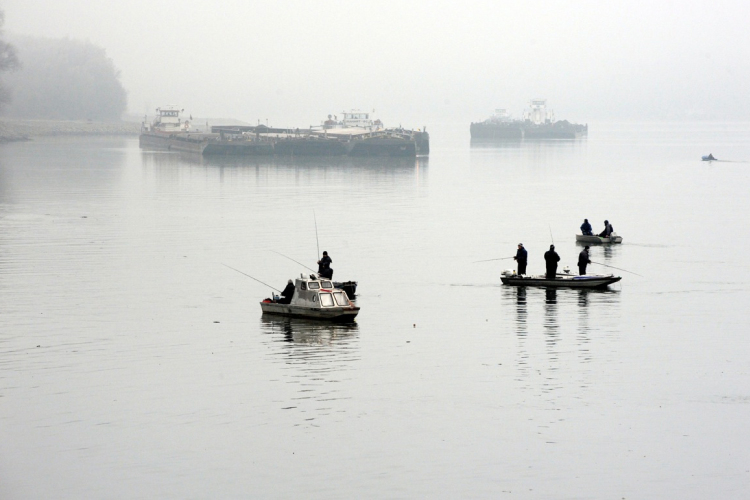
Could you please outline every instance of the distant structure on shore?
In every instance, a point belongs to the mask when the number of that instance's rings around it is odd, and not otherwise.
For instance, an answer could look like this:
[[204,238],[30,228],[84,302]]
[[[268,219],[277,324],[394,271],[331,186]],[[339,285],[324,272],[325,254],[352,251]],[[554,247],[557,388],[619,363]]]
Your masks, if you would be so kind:
[[586,135],[588,131],[588,125],[573,124],[566,120],[556,121],[552,110],[547,110],[546,99],[533,99],[523,114],[523,119],[513,119],[506,109],[496,109],[494,114],[484,122],[471,123],[470,130],[472,139],[486,140],[535,139],[574,139]]

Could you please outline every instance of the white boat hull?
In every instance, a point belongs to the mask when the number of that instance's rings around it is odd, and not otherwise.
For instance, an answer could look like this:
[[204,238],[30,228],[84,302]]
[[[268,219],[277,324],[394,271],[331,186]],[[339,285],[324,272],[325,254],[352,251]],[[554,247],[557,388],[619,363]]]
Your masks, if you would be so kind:
[[584,243],[603,244],[618,243],[622,243],[623,238],[619,235],[615,235],[611,237],[602,237],[594,235],[584,235],[576,234],[576,242]]
[[301,318],[335,321],[353,321],[359,312],[360,308],[352,305],[348,307],[317,307],[319,308],[297,306],[272,302],[260,302],[263,314],[270,314]]

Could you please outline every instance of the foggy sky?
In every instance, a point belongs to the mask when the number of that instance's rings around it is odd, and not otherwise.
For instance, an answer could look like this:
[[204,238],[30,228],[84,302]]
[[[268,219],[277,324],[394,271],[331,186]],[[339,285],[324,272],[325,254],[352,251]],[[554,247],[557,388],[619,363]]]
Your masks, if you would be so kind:
[[164,104],[177,104],[195,116],[231,117],[253,122],[260,118],[278,126],[318,124],[327,114],[353,108],[372,110],[388,125],[420,126],[438,121],[480,121],[496,107],[506,108],[517,118],[530,98],[545,97],[558,118],[572,121],[689,119],[746,120],[750,117],[750,100],[747,90],[750,79],[750,1],[695,1],[605,2],[599,1],[522,2],[390,1],[366,2],[327,0],[304,2],[299,1],[195,0],[2,0],[8,33],[87,39],[103,47],[121,71],[131,113],[142,114]]

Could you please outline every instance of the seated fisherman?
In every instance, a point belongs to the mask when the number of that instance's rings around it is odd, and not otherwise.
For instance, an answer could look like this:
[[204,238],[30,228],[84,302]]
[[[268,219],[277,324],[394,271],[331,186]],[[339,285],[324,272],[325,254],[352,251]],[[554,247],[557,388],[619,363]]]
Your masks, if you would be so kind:
[[278,303],[283,304],[290,304],[294,294],[295,286],[290,278],[286,287],[281,293],[281,297],[278,301]]
[[586,235],[590,236],[593,235],[592,231],[592,227],[588,220],[589,219],[584,219],[584,221],[580,228],[582,232],[582,235]]
[[604,237],[609,237],[613,231],[613,226],[610,224],[608,220],[605,220],[604,223],[605,226],[604,231],[597,236]]

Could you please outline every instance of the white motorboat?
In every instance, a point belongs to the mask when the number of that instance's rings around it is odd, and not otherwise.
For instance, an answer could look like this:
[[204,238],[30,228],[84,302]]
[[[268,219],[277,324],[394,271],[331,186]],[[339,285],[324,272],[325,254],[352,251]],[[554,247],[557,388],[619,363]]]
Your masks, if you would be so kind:
[[290,303],[283,303],[283,299],[276,296],[266,299],[260,303],[263,313],[294,317],[346,322],[354,320],[361,308],[352,303],[343,289],[335,288],[331,280],[317,278],[313,275],[309,278],[301,277],[295,280],[295,289]]

